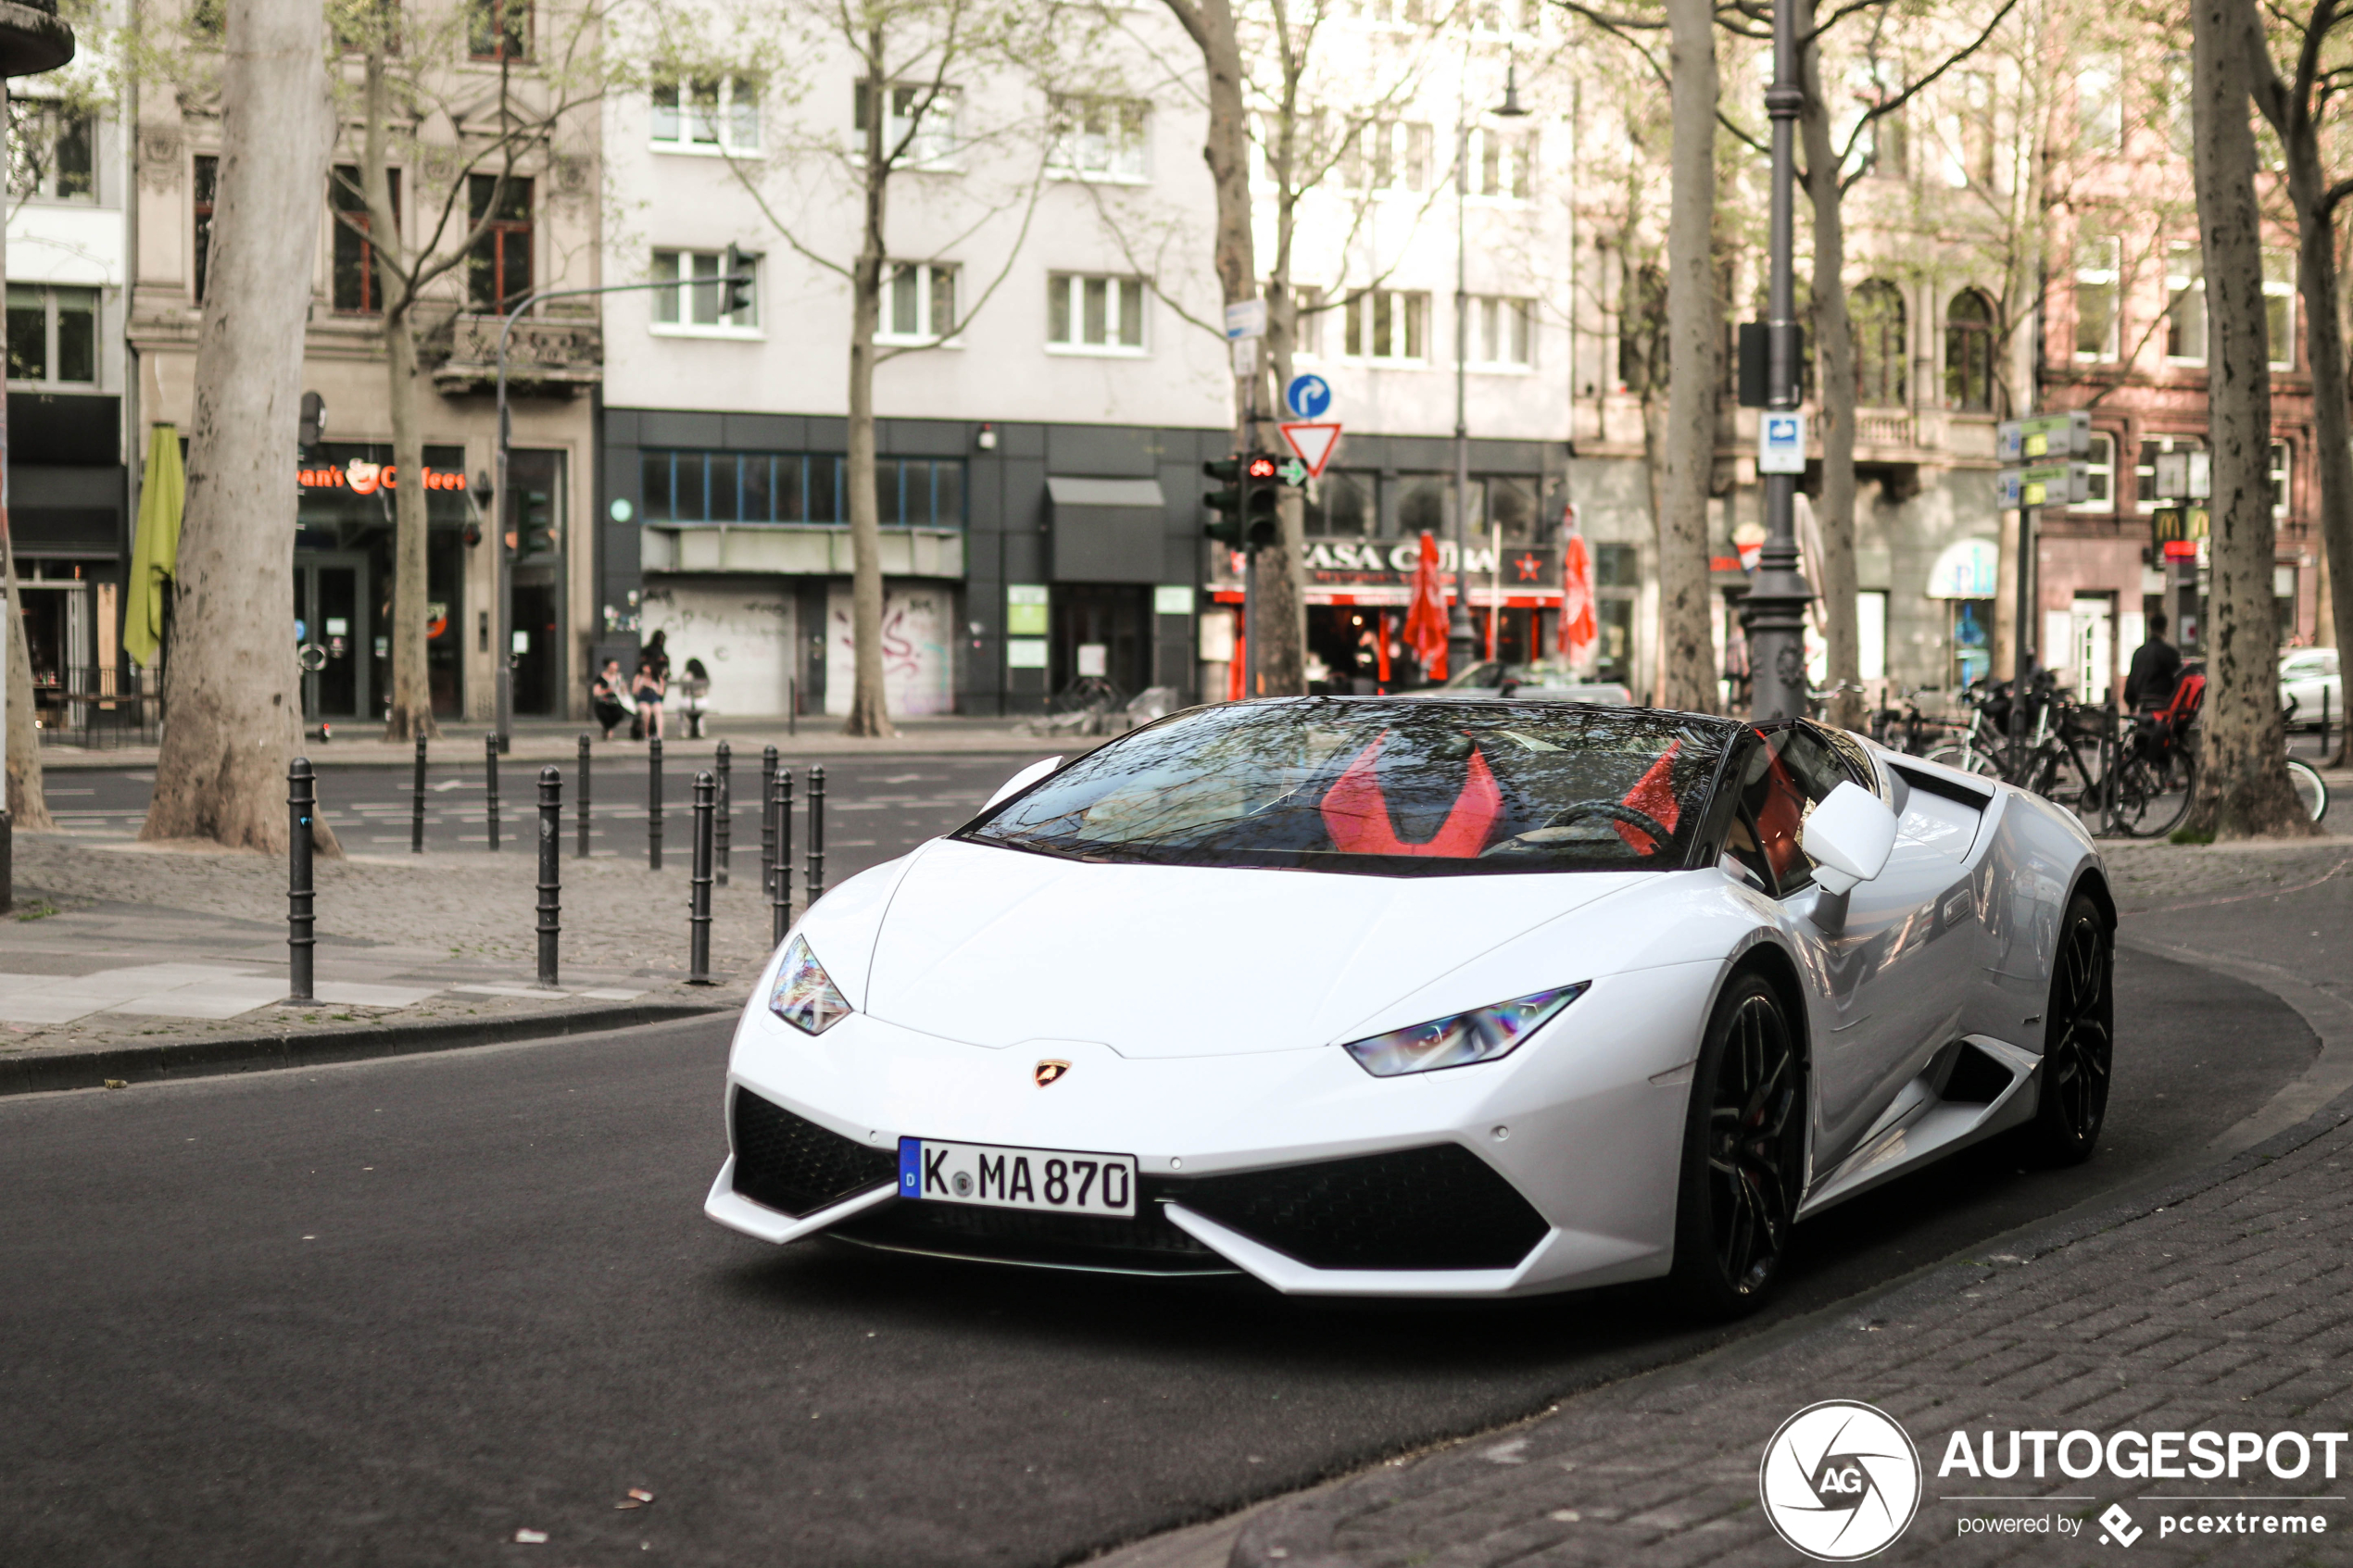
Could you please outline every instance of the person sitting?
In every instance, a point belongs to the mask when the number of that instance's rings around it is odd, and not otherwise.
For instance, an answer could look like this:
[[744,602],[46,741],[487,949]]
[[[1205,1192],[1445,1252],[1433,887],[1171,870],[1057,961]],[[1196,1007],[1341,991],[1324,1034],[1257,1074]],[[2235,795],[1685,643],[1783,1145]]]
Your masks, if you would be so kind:
[[[649,659],[642,656],[632,682],[632,694],[638,709],[638,727],[646,739],[660,739],[662,735],[663,703],[666,694],[666,659],[659,670]],[[633,739],[638,731],[633,728]]]
[[616,728],[630,717],[628,684],[617,659],[608,659],[592,683],[591,693],[592,712],[597,722],[602,727],[604,739],[610,740]]

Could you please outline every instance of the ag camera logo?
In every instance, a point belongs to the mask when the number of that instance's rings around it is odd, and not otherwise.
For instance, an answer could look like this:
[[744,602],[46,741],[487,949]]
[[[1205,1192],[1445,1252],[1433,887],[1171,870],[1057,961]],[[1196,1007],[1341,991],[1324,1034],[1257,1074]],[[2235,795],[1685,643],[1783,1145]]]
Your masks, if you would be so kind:
[[1924,1487],[1918,1450],[1900,1424],[1874,1407],[1856,1401],[1828,1400],[1807,1407],[1787,1420],[1768,1443],[1759,1472],[1760,1499],[1767,1518],[1785,1542],[1804,1555],[1821,1562],[1851,1562],[1878,1554],[1902,1536],[1916,1513]]

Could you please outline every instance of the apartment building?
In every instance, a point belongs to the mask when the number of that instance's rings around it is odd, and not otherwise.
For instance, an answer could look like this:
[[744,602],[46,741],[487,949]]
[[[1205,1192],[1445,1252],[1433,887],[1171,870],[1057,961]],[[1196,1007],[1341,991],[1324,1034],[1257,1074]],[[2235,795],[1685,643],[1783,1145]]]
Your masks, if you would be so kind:
[[[289,238],[316,255],[302,380],[326,410],[321,440],[287,456],[287,483],[299,490],[294,633],[305,649],[304,714],[310,722],[381,719],[389,696],[394,491],[412,481],[428,489],[428,665],[435,713],[484,720],[494,711],[496,660],[510,659],[517,714],[585,714],[587,671],[605,622],[596,597],[595,411],[601,339],[592,302],[558,298],[523,308],[507,345],[513,448],[503,495],[496,483],[495,383],[502,319],[538,291],[594,285],[599,279],[601,200],[597,108],[559,113],[578,85],[550,82],[541,60],[578,50],[594,14],[543,0],[466,0],[406,9],[398,67],[415,85],[424,114],[394,126],[393,193],[407,254],[463,255],[423,291],[417,316],[424,471],[411,480],[394,466],[383,326],[385,284],[359,197],[358,57],[339,62],[345,119],[315,233]],[[126,354],[139,425],[188,424],[220,143],[219,111],[197,68],[185,89],[140,94],[127,188],[136,186]],[[510,554],[512,640],[494,647],[500,537]],[[518,145],[511,176],[497,138],[513,123],[545,127]],[[208,11],[192,7],[188,32],[201,56]]]

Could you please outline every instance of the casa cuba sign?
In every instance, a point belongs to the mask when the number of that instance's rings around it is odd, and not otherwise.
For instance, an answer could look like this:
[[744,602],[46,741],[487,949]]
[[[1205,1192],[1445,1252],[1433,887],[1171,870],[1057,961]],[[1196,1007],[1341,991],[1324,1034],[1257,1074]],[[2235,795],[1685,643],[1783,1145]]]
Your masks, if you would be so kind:
[[[397,466],[383,464],[354,457],[342,466],[307,467],[297,470],[297,486],[304,492],[340,490],[361,495],[397,489]],[[469,488],[466,477],[461,470],[437,470],[428,465],[422,468],[425,490],[463,492]]]

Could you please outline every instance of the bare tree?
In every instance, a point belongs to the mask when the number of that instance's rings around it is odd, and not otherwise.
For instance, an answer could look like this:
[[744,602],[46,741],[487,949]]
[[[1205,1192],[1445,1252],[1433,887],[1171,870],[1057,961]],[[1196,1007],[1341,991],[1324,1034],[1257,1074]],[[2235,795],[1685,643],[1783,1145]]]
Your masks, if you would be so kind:
[[[2322,58],[2331,35],[2347,16],[2334,0],[2316,0],[2299,25],[2284,7],[2275,10],[2296,57],[2291,76],[2284,80],[2274,63],[2254,6],[2243,8],[2254,101],[2279,136],[2286,168],[2286,191],[2295,211],[2299,237],[2298,271],[2308,358],[2313,385],[2315,458],[2320,485],[2318,508],[2329,584],[2353,583],[2353,419],[2348,418],[2346,333],[2339,307],[2335,224],[2339,210],[2353,191],[2353,177],[2330,181],[2322,148],[2321,127],[2331,105],[2347,84],[2344,67],[2330,68]],[[2353,649],[2353,592],[2332,591],[2327,607],[2338,647]],[[2347,743],[2340,743],[2335,765],[2347,765]]]
[[[424,470],[419,347],[422,316],[440,302],[443,326],[462,302],[436,299],[444,280],[463,267],[499,216],[522,160],[546,156],[569,117],[594,106],[607,85],[597,50],[594,9],[573,11],[551,47],[543,30],[539,61],[519,83],[513,52],[500,45],[495,110],[482,112],[477,81],[448,71],[443,62],[483,19],[474,9],[460,6],[430,21],[377,0],[344,0],[334,16],[340,44],[359,56],[358,181],[337,172],[337,189],[359,202],[334,206],[337,225],[361,238],[382,315],[394,464],[402,482],[395,487],[395,564],[389,643],[393,675],[385,739],[436,734],[428,672],[427,494],[412,478]],[[429,157],[419,132],[436,118],[464,129],[453,157]],[[408,245],[393,184],[396,164],[408,178],[407,206],[422,218],[416,245]],[[472,176],[487,171],[492,180],[486,204],[472,201]]]
[[[186,508],[174,584],[175,646],[164,677],[170,712],[142,839],[206,838],[240,849],[283,850],[288,838],[284,770],[300,736],[296,668],[283,630],[293,620],[292,557],[297,496],[286,482],[285,458],[296,439],[306,314],[332,134],[322,8],[305,0],[228,0],[222,103],[222,152],[197,359]],[[321,823],[314,832],[322,853],[340,854],[332,832]]]
[[2284,726],[2278,704],[2277,626],[2271,588],[2276,536],[2268,471],[2271,395],[2255,142],[2251,123],[2253,0],[2193,0],[2193,109],[2196,152],[2194,176],[2203,240],[2208,331],[2208,407],[2213,451],[2209,533],[2212,576],[2207,639],[2209,694],[2205,708],[2203,749],[2191,808],[2180,835],[2196,839],[2309,835],[2315,831],[2284,771]]
[[1722,315],[1714,264],[1717,176],[1714,144],[1718,82],[1713,9],[1709,0],[1666,0],[1672,96],[1672,194],[1668,230],[1667,276],[1670,377],[1666,438],[1667,479],[1659,529],[1660,705],[1674,709],[1709,712],[1720,705],[1713,645],[1705,524],[1715,458]]

